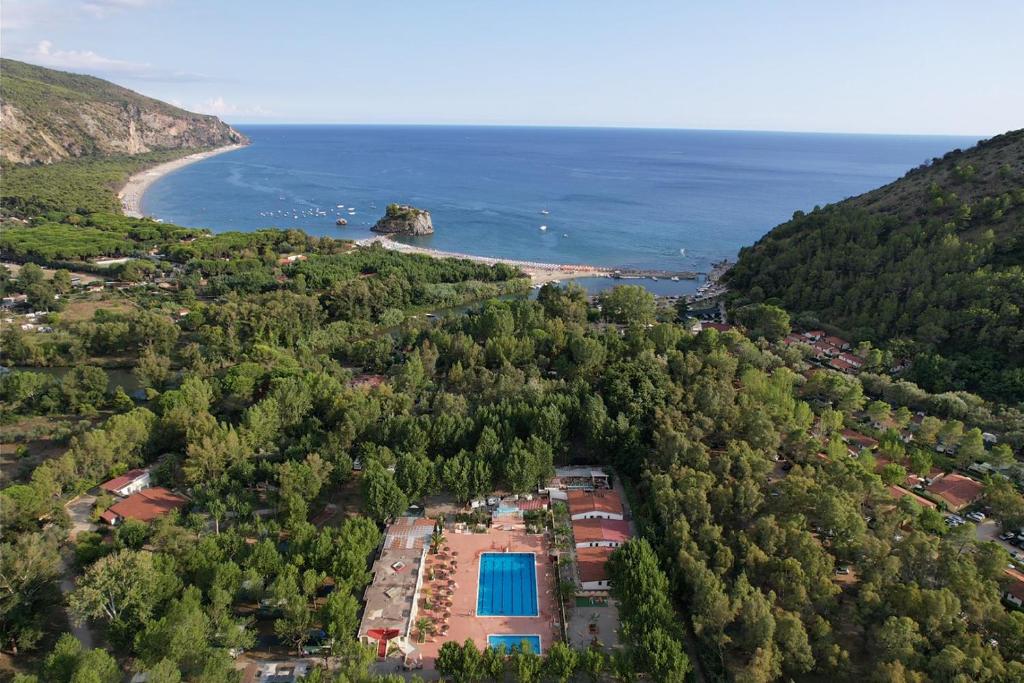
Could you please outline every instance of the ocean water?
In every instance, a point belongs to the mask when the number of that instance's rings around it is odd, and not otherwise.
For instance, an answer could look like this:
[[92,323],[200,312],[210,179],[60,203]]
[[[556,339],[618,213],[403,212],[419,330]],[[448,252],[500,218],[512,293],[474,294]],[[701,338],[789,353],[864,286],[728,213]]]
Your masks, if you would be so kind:
[[[390,202],[409,203],[431,211],[436,231],[433,236],[405,239],[412,244],[455,252],[534,261],[706,272],[712,261],[731,257],[798,210],[806,210],[887,184],[928,159],[976,141],[963,137],[850,135],[717,131],[500,127],[389,126],[241,126],[253,145],[191,165],[156,181],[143,197],[143,212],[179,224],[223,230],[250,230],[270,226],[303,228],[309,233],[355,239],[371,236],[370,228]],[[347,228],[334,225],[339,216],[348,219]]]

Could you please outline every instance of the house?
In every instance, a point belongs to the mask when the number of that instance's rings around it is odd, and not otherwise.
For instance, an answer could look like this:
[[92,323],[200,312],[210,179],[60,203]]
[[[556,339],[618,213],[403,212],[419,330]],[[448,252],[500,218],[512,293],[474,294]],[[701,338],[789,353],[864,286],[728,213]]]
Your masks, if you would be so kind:
[[831,358],[828,363],[828,366],[836,370],[847,373],[859,367],[852,364],[845,360],[841,356],[839,357]]
[[905,489],[895,485],[890,485],[888,489],[891,495],[897,500],[899,500],[904,497],[909,496],[920,506],[926,508],[936,508],[937,506],[934,502],[913,493]]
[[817,341],[821,339],[825,336],[825,332],[822,330],[811,330],[803,333],[803,337],[812,341]]
[[1008,568],[1005,572],[1004,590],[1002,597],[1005,602],[1019,609],[1024,608],[1024,574],[1017,570]]
[[552,483],[555,487],[564,490],[574,490],[578,489],[591,491],[597,489],[606,490],[611,488],[609,475],[603,469],[585,466],[577,467],[558,467],[555,471],[555,478]]
[[425,559],[435,521],[419,517],[401,517],[388,527],[380,553],[371,568],[373,579],[366,589],[364,595],[365,607],[358,632],[360,643],[375,646],[379,658],[386,657],[391,642],[406,654],[415,650],[411,635],[417,614],[417,595],[422,585]]
[[599,519],[624,520],[624,510],[619,496],[614,490],[602,491],[590,491],[574,490],[568,492],[568,503],[571,520]]
[[250,662],[243,671],[241,683],[295,683],[299,678],[307,675],[312,667],[310,662],[302,660],[267,662],[266,661]]
[[103,483],[99,487],[109,493],[122,497],[126,497],[150,486],[150,473],[148,469],[133,469],[120,476]]
[[983,484],[973,479],[956,473],[952,473],[941,477],[934,481],[928,489],[929,493],[943,500],[950,511],[957,512],[977,501],[983,493]]
[[125,519],[132,519],[144,522],[149,522],[170,512],[184,507],[188,501],[185,497],[173,493],[163,487],[155,487],[141,490],[115,503],[101,515],[101,519],[112,526],[122,523]]
[[823,341],[833,347],[840,350],[847,351],[851,349],[851,344],[847,340],[834,336],[826,336]]
[[852,455],[856,456],[861,450],[865,449],[873,451],[878,447],[878,440],[851,429],[844,429],[841,434],[842,440],[848,444],[848,450]]
[[605,519],[583,519],[573,521],[572,528],[576,548],[597,547],[608,547],[613,548],[618,547],[630,539],[629,524],[624,521]]
[[852,353],[843,352],[839,354],[838,358],[853,367],[858,369],[864,364],[864,359]]
[[710,322],[706,322],[702,324],[702,329],[713,329],[721,333],[728,332],[736,328],[735,326],[730,324],[724,323]]
[[615,549],[607,547],[580,548],[576,551],[578,575],[582,591],[607,592],[610,588],[610,578],[606,564]]

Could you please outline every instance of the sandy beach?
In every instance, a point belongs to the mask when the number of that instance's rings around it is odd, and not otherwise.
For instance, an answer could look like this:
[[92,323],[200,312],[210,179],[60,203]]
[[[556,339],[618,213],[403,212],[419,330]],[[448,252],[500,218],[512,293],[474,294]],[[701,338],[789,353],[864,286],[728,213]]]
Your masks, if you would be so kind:
[[587,265],[556,264],[478,256],[414,246],[402,243],[385,236],[377,236],[354,241],[358,247],[368,247],[377,242],[385,248],[406,253],[421,254],[437,258],[455,258],[469,260],[490,265],[502,263],[518,267],[529,275],[533,285],[585,277],[603,277],[610,276],[612,272],[610,269]]
[[139,218],[143,217],[141,210],[141,199],[147,188],[160,177],[191,164],[227,152],[233,151],[245,145],[234,144],[194,154],[155,166],[135,174],[130,177],[118,195],[125,216]]

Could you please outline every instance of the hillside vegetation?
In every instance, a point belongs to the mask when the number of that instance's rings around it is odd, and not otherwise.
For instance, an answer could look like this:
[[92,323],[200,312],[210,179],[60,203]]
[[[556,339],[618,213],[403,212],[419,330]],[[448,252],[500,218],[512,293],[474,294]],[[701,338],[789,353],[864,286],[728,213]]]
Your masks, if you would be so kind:
[[134,155],[157,151],[211,147],[244,141],[245,137],[214,116],[192,113],[94,77],[62,72],[3,58],[0,62],[0,157],[7,164],[51,163],[71,158],[98,155]]
[[740,300],[777,302],[810,324],[821,324],[860,339],[886,344],[910,364],[909,377],[929,390],[968,389],[997,399],[1021,402],[1024,395],[1024,129],[991,138],[966,151],[957,150],[912,171],[899,180],[869,193],[807,213],[799,212],[749,248],[742,250],[736,267],[728,274],[728,282]]

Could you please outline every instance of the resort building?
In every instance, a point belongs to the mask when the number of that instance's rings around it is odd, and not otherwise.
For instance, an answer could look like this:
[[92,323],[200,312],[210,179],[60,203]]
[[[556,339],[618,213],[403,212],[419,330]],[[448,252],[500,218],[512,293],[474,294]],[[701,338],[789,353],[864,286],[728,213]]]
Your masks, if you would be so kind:
[[1005,570],[1006,580],[1004,584],[1003,600],[1007,603],[1019,609],[1024,609],[1024,574],[1017,570],[1009,568]]
[[573,521],[572,528],[576,548],[601,547],[616,548],[628,541],[630,536],[628,523],[623,520],[599,519],[584,519]]
[[170,512],[184,507],[188,501],[185,497],[176,494],[162,487],[155,487],[141,490],[115,503],[100,515],[101,520],[112,526],[122,523],[125,519],[132,519],[144,522],[149,522]]
[[109,493],[122,497],[126,497],[141,490],[150,486],[150,472],[146,469],[133,469],[120,476],[110,480],[100,485],[101,489]]
[[603,469],[584,466],[578,467],[560,467],[555,470],[555,477],[552,483],[553,487],[563,490],[583,490],[587,491],[600,490],[607,490],[611,488],[610,477]]
[[576,556],[580,585],[583,593],[598,594],[606,594],[610,588],[610,579],[607,569],[607,562],[615,548],[605,547],[586,547],[577,549]]
[[381,659],[386,656],[391,645],[395,646],[407,657],[415,653],[416,648],[412,641],[411,634],[417,611],[417,597],[423,578],[424,561],[435,521],[419,517],[402,517],[395,521],[387,530],[380,552],[371,569],[373,577],[364,594],[365,607],[357,638],[363,643],[374,645]]
[[953,512],[957,512],[972,504],[980,498],[983,492],[983,485],[974,479],[955,473],[951,473],[935,479],[928,489],[928,492],[944,501],[948,509]]
[[568,492],[568,504],[571,520],[597,519],[624,520],[624,510],[619,496],[614,490],[600,491],[589,491],[575,490]]

